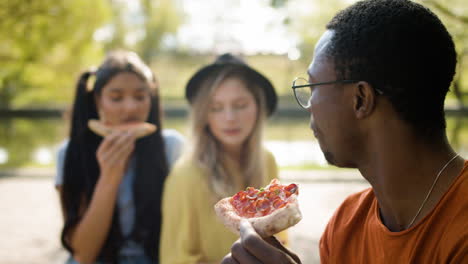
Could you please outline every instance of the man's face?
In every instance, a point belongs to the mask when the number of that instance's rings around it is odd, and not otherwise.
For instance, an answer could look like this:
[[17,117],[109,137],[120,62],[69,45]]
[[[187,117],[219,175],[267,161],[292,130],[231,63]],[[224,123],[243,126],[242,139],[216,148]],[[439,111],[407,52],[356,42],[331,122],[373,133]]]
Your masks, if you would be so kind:
[[[352,109],[352,89],[347,87],[354,84],[331,84],[312,87],[312,95],[310,99],[311,106],[308,110],[311,118],[310,125],[318,141],[326,159],[330,164],[342,167],[352,167],[353,163],[351,159],[352,149],[358,142],[356,135],[355,122]],[[317,44],[315,50],[313,60],[308,69],[309,83],[317,83],[337,80],[333,59],[325,54],[325,52],[333,35],[333,31],[326,31]]]

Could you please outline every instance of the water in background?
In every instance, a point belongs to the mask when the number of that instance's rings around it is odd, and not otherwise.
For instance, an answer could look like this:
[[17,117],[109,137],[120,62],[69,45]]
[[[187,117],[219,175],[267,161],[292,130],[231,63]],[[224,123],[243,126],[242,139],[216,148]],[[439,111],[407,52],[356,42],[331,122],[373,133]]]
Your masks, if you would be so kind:
[[[0,168],[41,167],[52,167],[55,163],[57,149],[68,133],[68,123],[61,118],[2,118],[0,122]],[[283,167],[310,165],[317,166],[327,166],[318,144],[309,128],[309,120],[305,118],[275,117],[269,121],[265,131],[266,147],[272,151],[279,165]],[[463,157],[468,158],[468,117],[453,117],[448,119],[447,134],[452,145]],[[187,135],[187,129],[186,118],[165,118],[163,127],[177,130],[183,134]]]

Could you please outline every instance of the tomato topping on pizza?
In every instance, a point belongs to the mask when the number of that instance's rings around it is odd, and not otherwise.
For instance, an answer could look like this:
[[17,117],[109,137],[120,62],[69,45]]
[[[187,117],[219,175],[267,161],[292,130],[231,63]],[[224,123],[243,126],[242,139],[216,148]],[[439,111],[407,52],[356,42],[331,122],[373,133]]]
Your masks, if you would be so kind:
[[240,224],[243,219],[249,221],[257,232],[262,237],[268,237],[288,228],[298,223],[302,218],[297,199],[298,193],[298,184],[281,185],[279,181],[274,178],[270,184],[263,188],[257,189],[250,187],[243,191],[237,193],[231,197],[224,198],[217,202],[214,207],[216,214],[226,227],[234,233],[239,234]]
[[238,215],[245,218],[248,218],[265,216],[281,208],[285,207],[288,203],[295,202],[295,198],[298,194],[298,186],[294,183],[287,185],[281,185],[277,179],[273,179],[269,185],[263,188],[257,189],[249,187],[244,191],[240,191],[230,198],[230,202],[235,209]]

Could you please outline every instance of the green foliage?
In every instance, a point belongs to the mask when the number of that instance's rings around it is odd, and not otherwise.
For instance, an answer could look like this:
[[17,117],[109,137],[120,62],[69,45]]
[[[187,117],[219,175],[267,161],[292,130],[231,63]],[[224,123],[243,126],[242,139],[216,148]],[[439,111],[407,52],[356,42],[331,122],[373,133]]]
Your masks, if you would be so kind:
[[160,84],[160,93],[163,98],[164,96],[163,103],[166,105],[170,104],[179,106],[186,105],[185,101],[183,99],[185,89],[185,85],[193,74],[201,67],[211,62],[215,58],[211,56],[190,55],[180,54],[160,54],[152,61],[152,68]]
[[[152,63],[152,67],[160,83],[160,93],[163,98],[164,105],[181,106],[187,106],[184,99],[185,85],[193,74],[202,67],[214,61],[215,56],[209,55],[196,55],[172,54],[162,54],[157,56]],[[248,64],[269,78],[274,85],[280,99],[280,106],[292,105],[296,108],[296,102],[292,95],[291,86],[293,79],[298,76],[306,76],[307,63],[300,61],[290,61],[286,56],[272,55],[257,55],[244,58]]]
[[453,82],[453,89],[454,93],[449,94],[453,106],[454,96],[456,97],[456,104],[461,107],[465,104],[468,87],[468,69],[467,65],[468,61],[468,32],[465,30],[468,25],[468,9],[465,0],[420,0],[421,3],[431,9],[435,13],[436,13],[445,25],[452,36],[455,43],[458,55],[458,65],[457,74]]
[[145,37],[138,45],[138,50],[144,61],[151,62],[153,60],[160,49],[162,40],[164,36],[169,33],[175,33],[181,21],[180,15],[178,11],[171,0],[161,0],[157,1],[149,0],[142,0],[142,4],[145,20],[144,26],[145,32]]
[[[159,79],[162,87],[161,93],[167,105],[173,102],[185,105],[183,98],[185,84],[193,73],[200,67],[211,62],[215,58],[211,55],[181,54],[163,47],[164,39],[174,33],[184,21],[178,1],[170,0],[109,0],[103,1],[81,0],[67,1],[39,0],[24,0],[18,1],[0,0],[0,60],[2,64],[0,71],[0,108],[46,106],[57,102],[61,105],[69,104],[74,93],[74,86],[76,79],[81,71],[102,61],[105,51],[121,48],[135,50],[151,65]],[[245,58],[250,64],[271,79],[280,96],[280,104],[295,104],[290,89],[291,81],[297,76],[303,76],[312,57],[315,44],[325,29],[326,23],[341,9],[353,2],[349,0],[267,0],[268,7],[273,7],[287,14],[283,24],[300,36],[299,47],[302,56],[296,61],[289,61],[286,56],[268,55],[258,55]],[[462,92],[468,90],[466,59],[468,55],[468,31],[466,31],[468,11],[464,0],[416,0],[431,8],[439,15],[454,37],[460,56],[458,74],[455,82]],[[110,31],[110,36],[97,42],[94,38],[97,29]],[[447,100],[453,105],[459,103],[452,92]],[[137,12],[128,10],[129,3],[138,6]],[[134,36],[134,42],[128,42],[128,35]]]
[[[142,58],[145,62],[152,62],[161,49],[161,44],[163,40],[168,34],[175,33],[181,22],[181,15],[178,8],[172,0],[141,0],[132,2],[117,0],[111,0],[112,19],[109,24],[113,32],[111,38],[104,43],[105,50],[128,49],[136,51]],[[128,10],[130,4],[138,7],[134,10]]]
[[285,6],[287,4],[288,0],[271,0],[270,4],[271,6],[276,8]]
[[302,54],[301,59],[304,63],[309,63],[313,55],[315,44],[326,29],[326,25],[331,18],[340,10],[349,5],[349,3],[347,3],[342,0],[317,0],[313,1],[303,0],[298,0],[294,1],[289,1],[289,12],[290,20],[289,18],[290,29],[298,34],[300,38],[299,48]]
[[128,30],[128,25],[125,24],[124,17],[124,11],[125,9],[121,2],[110,0],[111,3],[110,8],[112,16],[111,23],[107,26],[111,26],[113,30],[113,33],[110,39],[104,43],[105,50],[123,49],[128,48],[125,43],[125,36]]
[[102,54],[99,48],[93,40],[93,35],[96,28],[101,25],[107,15],[105,1],[80,0],[70,1],[36,0],[11,1],[7,0],[1,0],[0,5],[0,56],[2,63],[0,71],[0,108],[7,108],[12,106],[35,105],[61,99],[72,92],[71,77],[75,78],[85,65],[89,65],[95,62]]
[[[453,37],[455,42],[459,58],[457,74],[453,83],[453,93],[448,94],[447,102],[449,106],[464,105],[468,92],[468,67],[466,67],[468,58],[468,32],[466,28],[468,24],[468,9],[466,4],[466,0],[415,0],[429,8],[438,15]],[[289,9],[291,30],[297,32],[301,38],[300,48],[302,55],[301,59],[304,63],[308,63],[312,57],[315,44],[321,35],[325,30],[327,22],[340,10],[344,8],[354,1],[334,0],[316,0],[314,1],[300,0],[288,1]]]

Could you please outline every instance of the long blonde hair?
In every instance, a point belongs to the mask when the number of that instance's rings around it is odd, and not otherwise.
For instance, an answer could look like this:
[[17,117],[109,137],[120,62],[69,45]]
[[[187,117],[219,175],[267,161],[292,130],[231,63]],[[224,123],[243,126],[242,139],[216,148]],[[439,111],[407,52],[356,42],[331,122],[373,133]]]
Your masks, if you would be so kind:
[[[262,144],[263,138],[263,125],[266,118],[266,109],[265,96],[263,90],[247,78],[247,75],[242,67],[234,65],[230,65],[224,67],[205,80],[201,85],[193,102],[190,116],[191,124],[192,148],[190,153],[193,161],[206,171],[208,175],[207,179],[209,188],[216,199],[223,198],[249,186],[260,187],[265,182],[264,159]],[[225,154],[221,149],[220,144],[211,132],[208,126],[208,117],[210,106],[209,101],[213,95],[214,91],[219,87],[221,83],[230,78],[235,78],[241,80],[246,86],[248,90],[253,96],[257,105],[257,118],[252,131],[244,143],[242,147],[241,173],[233,173],[227,170],[227,158]],[[235,176],[240,174],[241,178]]]

